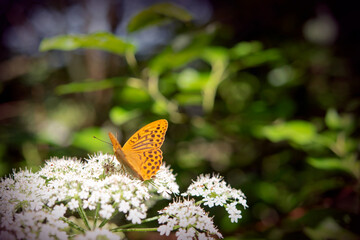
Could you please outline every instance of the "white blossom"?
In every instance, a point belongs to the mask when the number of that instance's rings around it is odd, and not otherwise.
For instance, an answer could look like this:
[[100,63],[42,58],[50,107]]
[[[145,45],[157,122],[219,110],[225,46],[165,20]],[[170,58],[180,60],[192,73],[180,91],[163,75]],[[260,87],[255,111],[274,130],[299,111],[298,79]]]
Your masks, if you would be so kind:
[[[109,174],[104,174],[104,164],[106,164],[112,159],[112,155],[100,154],[88,158],[85,164],[75,159],[50,159],[38,174],[49,180],[48,187],[50,191],[47,202],[48,207],[52,207],[57,202],[68,202],[66,206],[71,210],[75,210],[82,204],[83,210],[95,210],[97,205],[101,203],[101,209],[99,213],[101,217],[106,219],[110,218],[115,210],[113,203],[115,202],[120,204],[115,205],[119,212],[127,213],[131,210],[136,210],[137,215],[127,215],[127,220],[137,223],[146,217],[147,208],[140,207],[143,202],[150,198],[150,195],[147,186],[141,181],[136,179],[132,179],[127,176],[121,174],[119,163],[115,162],[111,165],[114,169],[111,170]],[[77,195],[81,199],[81,203],[76,198]]]
[[176,182],[176,178],[174,174],[172,173],[172,169],[170,169],[170,166],[166,166],[165,164],[166,163],[162,164],[159,170],[156,174],[153,180],[153,185],[150,185],[150,188],[152,188],[156,190],[158,194],[160,194],[163,198],[167,199],[171,199],[171,194],[179,194],[179,187],[177,183]]
[[161,234],[159,235],[164,235],[169,236],[171,231],[173,230],[173,227],[166,225],[160,225],[157,230],[159,230],[157,231]]
[[1,179],[0,184],[0,239],[39,239],[41,235],[46,239],[67,239],[67,234],[62,230],[68,225],[58,218],[63,217],[63,213],[57,213],[51,209],[43,209],[44,204],[47,200],[48,194],[48,190],[46,185],[46,181],[37,174],[25,169],[14,173],[8,178]]
[[194,200],[185,200],[182,202],[174,202],[164,209],[158,212],[162,215],[158,220],[159,224],[158,231],[160,235],[164,235],[169,236],[170,232],[176,227],[176,233],[177,239],[196,239],[200,237],[200,236],[204,239],[212,239],[212,236],[217,236],[218,238],[222,238],[222,235],[218,231],[214,225],[212,220],[204,210],[199,206],[195,205]]
[[232,188],[226,184],[226,182],[220,176],[200,175],[188,188],[187,192],[186,192],[181,195],[186,196],[193,196],[202,197],[203,204],[209,207],[220,206],[224,206],[229,215],[231,222],[237,222],[241,217],[241,211],[237,209],[237,205],[241,205],[247,209],[246,198],[242,191]]
[[70,210],[74,210],[79,207],[79,202],[75,199],[71,199],[71,200],[68,204],[68,206]]
[[106,229],[101,229],[99,228],[92,231],[87,231],[86,234],[82,235],[77,235],[75,238],[75,240],[88,240],[101,239],[116,240],[120,240],[121,238],[120,236]]
[[62,204],[54,206],[52,213],[56,218],[58,218],[63,217],[66,211],[66,207]]
[[132,223],[136,223],[139,224],[141,223],[141,219],[143,219],[147,216],[145,214],[134,209],[131,209],[129,212],[129,213],[127,217],[128,220],[132,221]]
[[[0,239],[68,239],[67,230],[76,223],[78,219],[68,225],[69,219],[64,218],[78,210],[81,216],[92,210],[94,212],[88,217],[96,216],[98,225],[105,220],[109,220],[118,212],[125,215],[125,218],[133,224],[141,224],[147,215],[148,208],[161,198],[169,198],[179,193],[179,187],[175,181],[175,176],[169,166],[163,164],[155,176],[149,181],[141,181],[125,174],[121,169],[121,164],[112,160],[114,156],[105,154],[97,154],[84,161],[72,158],[52,159],[48,160],[43,168],[36,173],[26,170],[15,172],[10,176],[0,180]],[[172,202],[169,206],[159,212],[160,216],[158,220],[159,226],[157,230],[163,235],[169,236],[171,231],[176,231],[177,239],[213,239],[213,237],[222,238],[208,214],[192,200]],[[241,211],[237,208],[237,204],[247,208],[245,195],[239,190],[233,189],[217,176],[212,177],[208,176],[201,176],[190,185],[184,196],[193,196],[202,197],[202,203],[210,207],[217,206],[224,206],[232,222],[237,222],[241,217]],[[72,239],[94,239],[99,238],[118,239],[122,236],[105,229],[109,225],[104,225],[102,229],[96,228],[76,236]]]
[[105,218],[106,219],[111,219],[109,218],[113,215],[112,214],[115,210],[112,206],[108,204],[105,204],[101,206],[101,209],[99,213],[101,217]]

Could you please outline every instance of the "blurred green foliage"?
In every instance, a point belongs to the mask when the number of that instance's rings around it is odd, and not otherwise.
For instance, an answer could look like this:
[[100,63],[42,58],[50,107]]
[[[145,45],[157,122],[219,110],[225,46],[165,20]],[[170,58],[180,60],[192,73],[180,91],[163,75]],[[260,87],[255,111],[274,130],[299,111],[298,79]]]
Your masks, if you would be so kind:
[[[338,82],[347,74],[342,72],[344,68],[330,48],[297,41],[281,43],[275,47],[265,45],[258,41],[242,41],[231,46],[222,42],[223,29],[218,25],[212,24],[199,28],[191,24],[192,16],[184,9],[167,3],[155,5],[138,13],[128,23],[128,32],[134,32],[175,21],[177,34],[168,44],[151,56],[138,58],[136,44],[109,33],[97,33],[85,35],[65,35],[44,39],[39,47],[41,51],[59,50],[71,52],[47,52],[46,56],[59,54],[71,59],[62,69],[44,69],[41,76],[35,77],[29,74],[26,86],[31,86],[35,92],[31,101],[27,102],[18,123],[21,128],[8,129],[7,141],[0,144],[0,171],[3,176],[13,167],[25,166],[25,162],[10,162],[6,159],[13,154],[15,147],[22,150],[15,158],[25,159],[27,166],[34,167],[46,158],[65,155],[83,157],[98,151],[111,152],[111,147],[92,138],[93,134],[106,141],[108,130],[116,133],[123,144],[138,128],[156,119],[167,118],[170,124],[163,148],[165,162],[171,165],[178,177],[178,182],[183,190],[198,174],[218,172],[234,187],[242,189],[248,198],[249,209],[243,211],[244,217],[238,224],[233,223],[221,212],[215,212],[215,221],[228,239],[357,239],[359,220],[359,187],[360,169],[358,157],[359,139],[356,134],[359,130],[358,118],[353,111],[359,103],[352,95],[337,90],[336,85],[351,92],[357,90]],[[113,67],[112,72],[96,79],[92,77],[95,66],[103,61]],[[34,72],[44,66],[33,64]],[[107,55],[94,49],[107,51]]]

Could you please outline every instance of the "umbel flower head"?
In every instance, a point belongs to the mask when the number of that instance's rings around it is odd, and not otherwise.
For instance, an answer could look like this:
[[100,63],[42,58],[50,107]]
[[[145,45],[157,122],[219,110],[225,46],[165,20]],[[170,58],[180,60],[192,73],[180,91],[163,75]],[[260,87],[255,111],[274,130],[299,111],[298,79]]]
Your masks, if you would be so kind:
[[160,211],[161,216],[158,220],[159,224],[162,224],[157,228],[161,235],[169,236],[170,232],[175,229],[177,230],[176,235],[178,239],[213,239],[212,235],[222,239],[222,235],[218,231],[214,225],[212,220],[204,210],[199,206],[195,205],[194,200],[185,200],[183,201],[177,201],[172,203],[167,207]]
[[[144,202],[151,197],[146,185],[141,181],[121,173],[119,163],[114,162],[109,166],[109,160],[113,156],[100,154],[94,157],[90,157],[85,163],[72,159],[56,159],[48,161],[45,166],[39,173],[39,175],[51,180],[48,185],[52,192],[57,194],[51,195],[47,203],[50,207],[57,201],[59,202],[71,199],[66,206],[71,210],[76,210],[81,203],[84,209],[95,210],[100,203],[100,208],[99,213],[102,218],[108,219],[116,212],[123,212],[128,220],[135,224],[141,223],[141,219],[145,219],[147,208]],[[165,193],[174,191],[178,191],[178,187],[174,180],[169,183],[161,185]],[[169,175],[166,177],[175,179],[172,173],[163,165],[159,172]],[[114,170],[109,169],[113,174],[108,175],[104,174],[104,167],[107,163],[107,167],[114,168]]]
[[187,192],[186,192],[181,195],[186,196],[192,196],[201,197],[203,203],[209,207],[218,206],[224,206],[229,215],[231,222],[237,222],[241,217],[241,210],[237,210],[237,205],[241,205],[245,208],[247,207],[246,200],[245,196],[241,190],[235,189],[230,187],[223,179],[223,178],[217,175],[212,176],[208,175],[200,175],[188,188]]
[[[199,204],[210,206],[224,206],[232,221],[237,221],[241,216],[241,211],[237,209],[237,205],[247,206],[244,194],[239,190],[233,189],[225,183],[221,177],[208,175],[200,177],[190,185],[184,196],[202,198],[197,204],[193,199],[175,201],[159,212],[158,216],[147,218],[148,208],[162,198],[168,199],[179,193],[179,187],[175,181],[175,176],[169,166],[163,164],[153,179],[146,181],[142,181],[133,177],[125,172],[117,161],[113,161],[113,155],[97,154],[83,161],[72,158],[65,158],[48,160],[40,171],[34,173],[26,169],[15,172],[10,176],[0,180],[0,239],[68,239],[71,235],[71,239],[120,239],[124,237],[119,232],[134,230],[138,224],[158,220],[159,227],[151,228],[144,228],[148,231],[158,231],[162,235],[169,235],[173,230],[178,239],[205,239],[222,238],[221,234],[214,225],[213,221]],[[120,226],[109,222],[119,213],[130,223]]]
[[66,208],[62,203],[52,208],[45,208],[44,203],[48,197],[48,193],[45,180],[35,173],[33,173],[28,170],[13,173],[12,177],[2,179],[0,183],[0,239],[67,239],[67,235],[65,231],[63,231],[68,225],[59,219],[63,217],[66,211]]
[[[134,224],[140,224],[142,219],[146,218],[148,208],[145,203],[151,196],[146,183],[123,174],[117,161],[111,164],[112,155],[98,154],[83,162],[73,158],[50,159],[39,172],[33,173],[27,170],[16,172],[10,177],[2,179],[0,183],[0,215],[1,225],[2,235],[12,235],[17,239],[23,239],[24,233],[27,239],[33,239],[27,232],[32,232],[35,240],[45,232],[37,222],[48,222],[47,227],[52,225],[52,229],[46,238],[63,239],[59,232],[66,235],[61,229],[67,226],[61,219],[67,211],[72,212],[77,210],[80,214],[87,210],[96,211],[101,219],[108,220],[118,212],[124,213],[127,220]],[[175,177],[167,166],[163,165],[159,171],[160,179],[154,181],[159,188],[158,193],[167,196],[172,193],[178,193],[178,187],[175,181]],[[168,182],[164,183],[163,178],[168,178]],[[23,228],[28,225],[30,230]]]

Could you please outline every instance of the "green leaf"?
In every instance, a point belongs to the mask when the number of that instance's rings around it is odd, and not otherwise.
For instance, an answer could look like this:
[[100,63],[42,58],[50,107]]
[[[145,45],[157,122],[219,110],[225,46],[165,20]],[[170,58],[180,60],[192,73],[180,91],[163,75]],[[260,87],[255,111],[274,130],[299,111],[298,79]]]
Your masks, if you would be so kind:
[[152,106],[151,109],[152,112],[158,115],[164,115],[168,113],[167,105],[166,102],[160,101],[155,101]]
[[244,57],[241,59],[242,63],[244,66],[242,67],[252,67],[271,62],[282,60],[282,56],[279,50],[277,49],[268,49],[266,50],[254,53]]
[[188,11],[180,7],[170,3],[158,3],[160,4],[155,4],[148,8],[142,11],[133,17],[130,21],[127,28],[129,32],[133,32],[153,25],[157,25],[168,21],[174,19],[184,22],[188,22],[192,20],[192,17]]
[[234,59],[240,58],[253,53],[258,52],[262,50],[262,45],[261,43],[257,41],[252,41],[254,42],[241,42],[234,46],[231,50],[231,57]]
[[184,106],[189,105],[198,105],[200,106],[202,102],[202,96],[199,94],[194,94],[188,93],[190,94],[184,93],[180,93],[176,95],[175,94],[175,98],[179,104],[180,105]]
[[334,130],[344,130],[349,134],[353,132],[356,127],[355,127],[353,115],[349,114],[345,114],[339,115],[339,113],[334,109],[328,109],[327,113],[325,117],[325,122],[328,128]]
[[89,128],[81,130],[74,134],[73,142],[72,145],[79,148],[84,149],[90,152],[94,152],[103,151],[105,152],[109,150],[109,146],[104,143],[100,142],[92,137],[95,136],[99,138],[100,139],[104,139],[104,140],[108,139],[106,132],[105,132],[99,128],[95,127],[92,128]]
[[198,119],[200,120],[193,121],[193,131],[196,136],[200,136],[205,137],[209,139],[215,139],[219,138],[219,134],[215,126],[205,121]]
[[117,92],[117,96],[116,97],[120,99],[122,101],[129,103],[129,102],[134,103],[139,103],[148,102],[150,101],[150,97],[148,93],[148,92],[141,88],[135,87],[125,87],[119,92]]
[[338,113],[335,109],[328,109],[328,110],[325,117],[325,122],[327,126],[331,129],[337,129],[341,128],[341,119]]
[[344,167],[340,159],[336,158],[308,158],[307,161],[310,165],[316,168],[324,170],[344,170]]
[[277,201],[279,198],[279,191],[275,185],[276,184],[265,182],[260,182],[256,185],[255,189],[257,196],[265,202],[269,203],[273,203]]
[[61,85],[55,88],[55,92],[59,95],[60,95],[83,92],[89,92],[98,91],[110,88],[112,88],[117,85],[118,85],[123,81],[125,81],[125,78],[114,78],[110,79],[106,79],[98,81],[98,80],[87,79],[85,82],[75,82]]
[[177,81],[177,84],[182,91],[199,91],[203,90],[204,87],[208,81],[210,76],[209,73],[201,73],[191,68],[187,68],[179,74]]
[[116,36],[110,33],[103,32],[99,32],[86,35],[62,35],[51,38],[47,38],[42,41],[40,45],[40,51],[58,50],[69,51],[78,49],[82,48],[97,49],[107,51],[115,54],[122,55],[126,53],[135,53],[135,46]]
[[213,65],[218,62],[221,61],[225,63],[228,61],[229,53],[228,49],[221,47],[209,47],[205,48],[203,53],[202,54],[202,58],[208,62]]
[[169,69],[174,69],[182,66],[198,58],[202,51],[201,47],[199,48],[195,46],[191,46],[178,52],[170,48],[168,48],[164,51],[158,55],[150,62],[149,66],[152,72],[158,74],[160,74]]
[[109,116],[112,122],[116,125],[121,125],[126,122],[136,117],[140,114],[140,112],[136,110],[129,111],[123,108],[116,106],[110,110]]
[[315,126],[309,122],[297,120],[283,123],[275,125],[262,127],[260,131],[262,135],[269,139],[270,141],[277,142],[279,141],[288,140],[301,145],[308,144],[312,143],[317,135]]
[[346,159],[330,158],[315,158],[311,157],[307,159],[308,164],[309,164],[315,168],[323,170],[330,170],[334,171],[337,170],[346,172],[351,174],[355,176],[359,176],[358,170],[360,165],[359,164],[354,157],[344,158]]
[[184,35],[175,39],[173,43],[152,59],[149,63],[149,68],[152,74],[159,75],[168,70],[172,70],[177,69],[186,65],[193,61],[204,58],[203,53],[210,43],[213,38],[213,34],[206,32],[199,32],[192,34]]

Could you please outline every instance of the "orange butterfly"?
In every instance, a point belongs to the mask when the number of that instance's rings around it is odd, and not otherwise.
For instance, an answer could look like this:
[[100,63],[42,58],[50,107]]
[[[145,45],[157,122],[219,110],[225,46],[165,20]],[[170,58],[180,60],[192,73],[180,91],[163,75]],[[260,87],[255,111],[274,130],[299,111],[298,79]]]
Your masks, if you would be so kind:
[[149,180],[159,170],[162,163],[162,152],[160,149],[164,141],[166,132],[168,127],[168,122],[164,118],[150,123],[139,130],[134,134],[131,137],[122,147],[113,134],[109,131],[109,136],[113,146],[113,150],[118,161],[134,176],[142,180]]

